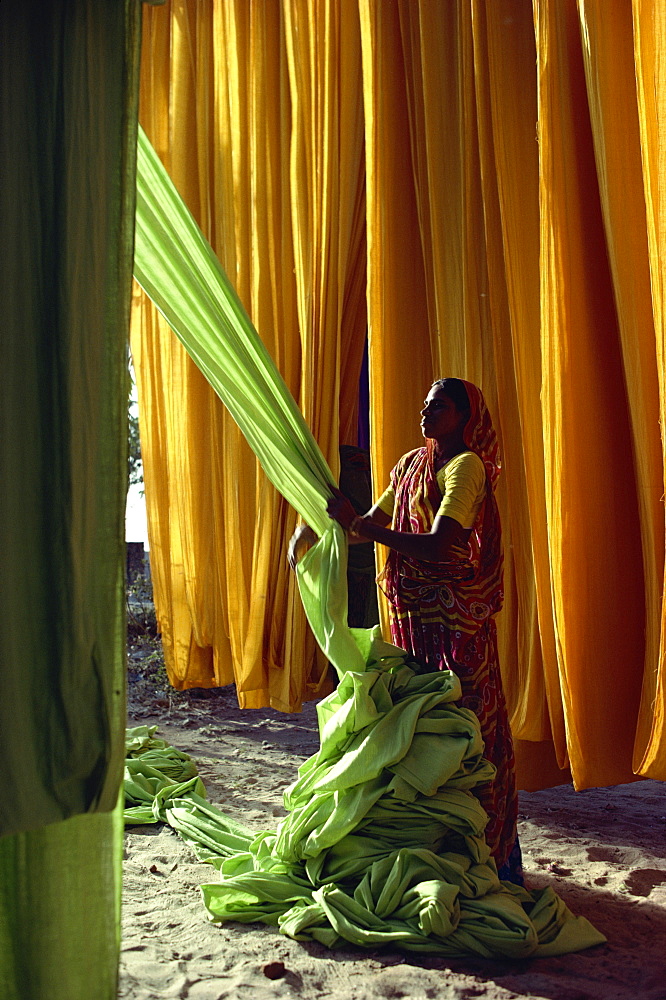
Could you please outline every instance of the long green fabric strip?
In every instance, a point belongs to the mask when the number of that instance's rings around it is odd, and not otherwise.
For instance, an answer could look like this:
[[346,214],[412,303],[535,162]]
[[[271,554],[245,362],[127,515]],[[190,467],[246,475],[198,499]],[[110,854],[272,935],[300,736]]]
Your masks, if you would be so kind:
[[168,821],[202,858],[219,868],[222,881],[201,887],[211,920],[276,923],[285,934],[334,946],[344,942],[373,948],[384,944],[438,954],[518,957],[563,953],[605,940],[584,918],[575,918],[551,890],[532,894],[500,882],[483,835],[487,817],[471,790],[493,778],[493,768],[484,758],[477,717],[458,706],[460,683],[450,671],[421,675],[407,663],[407,654],[382,640],[378,631],[347,628],[346,541],[339,527],[328,519],[324,505],[334,480],[308,428],[216,258],[142,132],[139,142],[135,275],[233,415],[272,482],[321,537],[299,564],[299,585],[306,612],[318,642],[340,674],[338,690],[318,705],[321,751],[304,764],[284,800],[289,813],[274,832],[253,833],[231,821],[209,803],[192,762],[145,731],[131,731],[126,766],[127,822]]
[[137,203],[134,274],[232,414],[270,480],[321,538],[298,566],[299,587],[307,616],[318,642],[339,673],[347,669],[363,669],[362,657],[345,622],[347,602],[346,567],[346,539],[343,531],[326,515],[326,502],[334,478],[301,413],[215,255],[168,176],[144,133],[140,130],[137,171]]

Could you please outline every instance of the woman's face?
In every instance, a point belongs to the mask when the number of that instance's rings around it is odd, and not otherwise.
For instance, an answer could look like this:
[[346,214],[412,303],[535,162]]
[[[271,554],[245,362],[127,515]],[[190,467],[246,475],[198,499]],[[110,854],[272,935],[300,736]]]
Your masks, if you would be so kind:
[[427,395],[421,414],[421,428],[424,437],[440,440],[450,440],[461,435],[468,416],[465,412],[459,411],[454,403],[441,387],[434,386]]

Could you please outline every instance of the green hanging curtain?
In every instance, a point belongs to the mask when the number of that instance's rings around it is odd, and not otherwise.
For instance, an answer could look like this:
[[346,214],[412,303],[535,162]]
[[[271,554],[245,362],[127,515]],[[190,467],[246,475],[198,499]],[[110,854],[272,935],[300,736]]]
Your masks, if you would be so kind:
[[116,996],[123,822],[117,806],[124,754],[124,515],[127,475],[127,335],[131,286],[140,11],[140,0],[4,0],[0,6],[0,210],[3,263],[0,285],[3,436],[0,441],[0,641],[3,675],[0,721],[3,791],[0,813],[0,996],[5,1000],[108,1000]]

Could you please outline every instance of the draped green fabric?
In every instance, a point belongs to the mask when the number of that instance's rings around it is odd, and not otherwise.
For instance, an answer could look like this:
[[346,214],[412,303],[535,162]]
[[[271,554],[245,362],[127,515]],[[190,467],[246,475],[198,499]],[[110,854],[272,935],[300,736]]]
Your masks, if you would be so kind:
[[0,353],[3,434],[0,439],[0,655],[1,659],[0,744],[3,766],[3,791],[0,809],[0,996],[6,1000],[108,1000],[116,996],[120,927],[122,804],[117,802],[123,774],[125,709],[124,520],[127,474],[127,336],[130,302],[135,180],[136,114],[141,6],[139,0],[4,0],[0,6],[0,243],[2,247]]
[[164,820],[174,826],[202,858],[219,867],[222,881],[201,887],[212,920],[265,921],[296,938],[317,940],[331,947],[343,941],[370,948],[383,944],[438,954],[521,957],[574,951],[605,940],[583,918],[574,918],[551,890],[532,894],[500,882],[483,835],[487,817],[471,790],[493,778],[493,768],[484,758],[477,716],[455,704],[460,695],[459,680],[449,671],[420,675],[407,663],[407,654],[382,640],[378,631],[347,628],[346,538],[324,511],[332,477],[300,413],[222,269],[144,135],[139,140],[135,275],[236,419],[272,482],[321,537],[299,564],[299,587],[313,632],[341,677],[337,690],[319,705],[321,748],[303,767],[284,799],[290,813],[274,832],[253,833],[231,822],[203,799],[201,782],[183,756],[155,742],[151,733],[131,731],[126,774],[127,820],[133,822]]
[[138,148],[136,237],[134,271],[138,283],[144,288],[234,417],[271,481],[321,537],[298,566],[299,587],[308,619],[319,644],[338,671],[363,668],[363,660],[345,621],[347,602],[346,567],[346,535],[326,514],[326,500],[335,481],[302,415],[216,257],[141,129]]
[[551,889],[531,893],[500,881],[483,835],[487,817],[471,789],[493,777],[494,768],[485,759],[476,715],[457,705],[461,684],[450,671],[419,675],[404,662],[407,656],[375,635],[368,652],[365,672],[344,674],[336,691],[318,705],[321,749],[300,768],[297,781],[284,793],[288,815],[274,831],[255,833],[232,821],[205,800],[205,790],[189,757],[154,737],[154,726],[128,730],[126,773],[126,822],[168,822],[202,859],[220,871],[220,880],[200,887],[212,921],[265,922],[298,939],[313,939],[331,948],[344,943],[375,948],[384,944],[413,951],[443,955],[520,958],[573,952],[606,940],[582,917],[575,918]]

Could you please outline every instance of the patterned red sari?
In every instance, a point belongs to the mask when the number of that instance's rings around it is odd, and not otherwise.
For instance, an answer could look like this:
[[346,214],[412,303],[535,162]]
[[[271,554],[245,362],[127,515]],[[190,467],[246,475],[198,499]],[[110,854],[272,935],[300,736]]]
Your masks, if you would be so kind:
[[[496,434],[479,388],[465,381],[472,413],[463,433],[465,444],[483,459],[486,470],[486,496],[476,518],[468,544],[454,548],[447,561],[435,563],[416,560],[391,551],[379,581],[389,601],[393,641],[407,651],[427,670],[450,669],[458,675],[462,688],[462,704],[478,716],[485,745],[485,755],[498,769],[494,782],[480,788],[478,796],[490,819],[485,834],[499,869],[506,864],[516,841],[517,807],[513,746],[499,669],[494,616],[503,603],[501,529],[494,489],[501,468]],[[392,528],[398,532],[429,532],[442,499],[435,472],[432,443],[409,453],[400,460],[390,476],[396,497]]]

